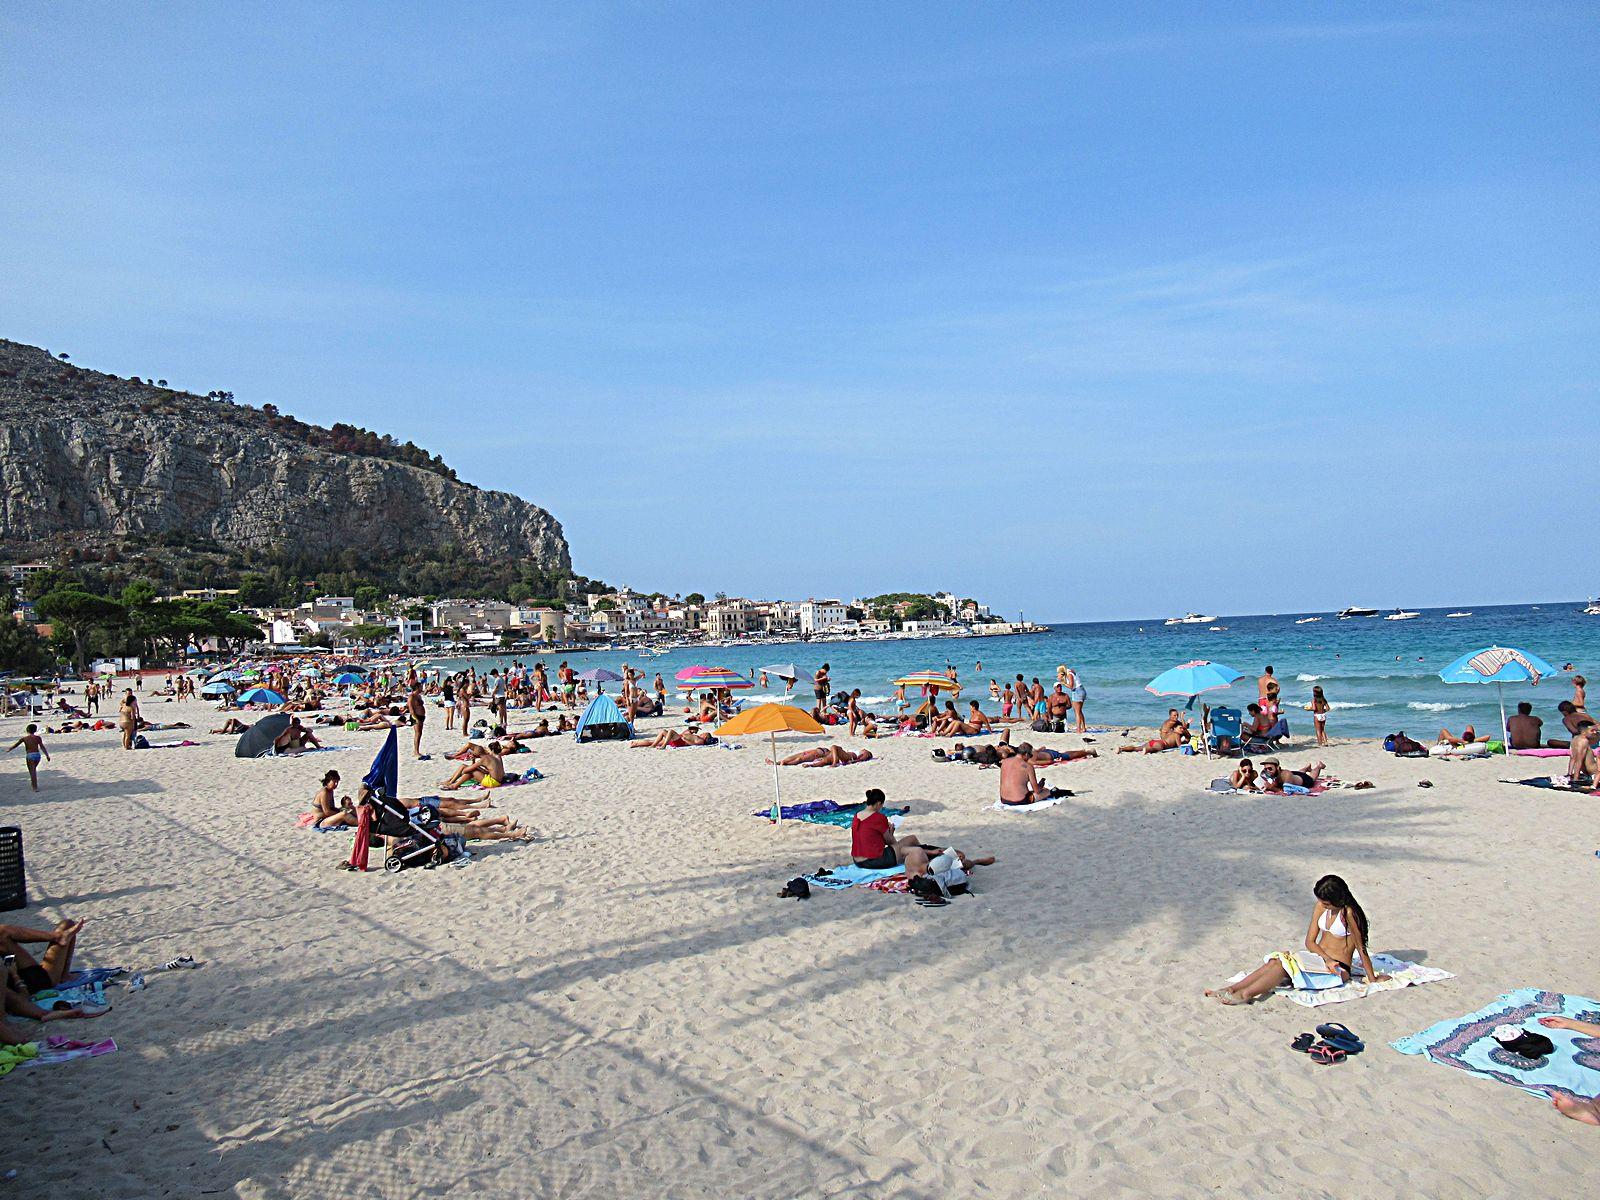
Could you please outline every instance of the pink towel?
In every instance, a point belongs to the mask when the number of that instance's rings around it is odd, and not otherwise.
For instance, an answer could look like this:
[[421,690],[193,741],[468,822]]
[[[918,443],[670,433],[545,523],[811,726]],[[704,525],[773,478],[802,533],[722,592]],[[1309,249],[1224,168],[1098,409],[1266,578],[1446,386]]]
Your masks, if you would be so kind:
[[1547,747],[1543,748],[1519,749],[1512,752],[1517,756],[1538,758],[1569,757],[1570,752],[1566,750]]

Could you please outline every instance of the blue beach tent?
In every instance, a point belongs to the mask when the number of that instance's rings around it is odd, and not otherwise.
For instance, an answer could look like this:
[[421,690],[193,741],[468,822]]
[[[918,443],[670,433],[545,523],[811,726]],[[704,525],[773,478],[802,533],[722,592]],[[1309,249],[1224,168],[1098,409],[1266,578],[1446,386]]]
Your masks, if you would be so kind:
[[578,742],[627,739],[633,736],[631,724],[611,697],[601,694],[590,701],[577,723],[575,737]]

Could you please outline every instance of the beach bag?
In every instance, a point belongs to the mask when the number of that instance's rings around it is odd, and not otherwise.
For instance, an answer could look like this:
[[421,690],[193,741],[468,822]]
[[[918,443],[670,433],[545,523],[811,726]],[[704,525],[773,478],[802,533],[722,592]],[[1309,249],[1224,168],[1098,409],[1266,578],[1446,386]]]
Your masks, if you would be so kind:
[[1052,732],[1051,723],[1046,719],[1041,717],[1032,721],[1031,725],[1031,729],[1036,732]]
[[147,738],[142,733],[135,736],[132,744],[134,749],[146,749],[150,748],[150,744]]

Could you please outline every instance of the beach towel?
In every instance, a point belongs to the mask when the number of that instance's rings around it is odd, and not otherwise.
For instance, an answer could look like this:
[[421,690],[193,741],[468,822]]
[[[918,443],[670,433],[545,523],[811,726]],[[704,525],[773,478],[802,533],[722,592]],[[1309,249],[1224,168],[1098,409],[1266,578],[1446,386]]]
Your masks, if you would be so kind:
[[320,819],[320,814],[313,812],[306,812],[298,815],[295,822],[298,829],[308,829],[315,833],[353,832],[355,827],[346,824],[328,827],[320,826],[315,823]]
[[1600,795],[1600,791],[1585,787],[1571,784],[1568,776],[1557,776],[1553,777],[1538,777],[1520,780],[1501,780],[1502,783],[1512,784],[1584,795]]
[[[1532,1094],[1588,1099],[1600,1095],[1600,1039],[1566,1030],[1546,1028],[1537,1024],[1539,1015],[1560,1015],[1587,1022],[1600,1022],[1600,1002],[1584,997],[1525,987],[1502,995],[1494,1002],[1465,1016],[1448,1018],[1416,1034],[1391,1042],[1392,1047],[1403,1054],[1422,1055],[1430,1060],[1517,1087]],[[1491,1034],[1501,1024],[1519,1025],[1543,1035],[1556,1045],[1552,1055],[1528,1059],[1504,1049]]]
[[117,1047],[113,1039],[108,1038],[92,1043],[61,1036],[51,1036],[31,1044],[38,1046],[38,1053],[18,1065],[25,1066],[50,1065],[81,1058],[96,1057],[116,1051]]
[[841,890],[862,885],[903,873],[899,866],[874,870],[865,869],[850,863],[831,869],[827,876],[809,874],[803,877],[813,886],[831,890]]
[[989,807],[994,811],[1015,812],[1031,812],[1049,808],[1066,802],[1069,797],[1056,797],[1021,805],[1006,804],[998,800]]
[[861,886],[869,889],[891,894],[900,894],[909,893],[910,889],[909,878],[901,872],[878,879],[866,881]]
[[[1375,994],[1454,978],[1454,974],[1382,953],[1375,953],[1371,956],[1378,972],[1392,977],[1381,983],[1368,984],[1363,981],[1360,963],[1356,964],[1352,979],[1346,984],[1336,974],[1321,972],[1302,972],[1293,961],[1293,953],[1285,968],[1290,970],[1293,986],[1276,988],[1276,994],[1283,995],[1301,1006],[1312,1008],[1360,999]],[[1230,985],[1246,978],[1249,972],[1241,972],[1229,980]]]
[[86,982],[73,984],[64,983],[59,987],[40,990],[34,994],[34,1001],[42,1007],[51,1008],[58,1002],[64,1002],[74,1007],[89,1005],[102,1007],[105,1003],[104,983],[98,979]]
[[146,740],[144,745],[137,748],[145,749],[184,748],[202,744],[186,738],[182,740],[162,741],[150,741]]
[[1511,752],[1517,756],[1538,758],[1569,757],[1571,753],[1567,750],[1546,747],[1518,749]]
[[538,769],[530,767],[527,771],[520,774],[508,773],[505,782],[491,786],[477,785],[468,785],[469,788],[475,788],[480,791],[498,790],[502,788],[518,786],[545,778]]
[[128,973],[126,968],[117,967],[115,968],[91,968],[70,972],[62,979],[62,987],[72,987],[100,983]]
[[[1285,784],[1283,795],[1314,796],[1322,795],[1340,782],[1332,779],[1319,779],[1312,788],[1308,789],[1297,785]],[[1274,794],[1255,791],[1249,791],[1232,787],[1229,780],[1220,778],[1214,780],[1203,790],[1214,795],[1236,795],[1259,796]]]

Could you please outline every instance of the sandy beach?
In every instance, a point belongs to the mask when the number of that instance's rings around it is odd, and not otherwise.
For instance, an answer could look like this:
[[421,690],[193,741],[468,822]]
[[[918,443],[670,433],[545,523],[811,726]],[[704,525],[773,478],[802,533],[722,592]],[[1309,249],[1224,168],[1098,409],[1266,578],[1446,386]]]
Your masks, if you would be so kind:
[[[1385,1043],[1525,985],[1596,995],[1594,801],[1496,783],[1550,772],[1541,760],[1397,761],[1369,742],[1285,753],[1286,766],[1324,756],[1335,776],[1379,785],[1306,798],[1207,796],[1212,767],[1191,756],[1110,756],[1045,772],[1078,796],[1039,814],[992,812],[998,773],[930,761],[934,740],[880,739],[870,765],[784,771],[785,801],[858,800],[869,785],[912,807],[903,830],[1000,860],[977,874],[975,894],[937,910],[862,888],[785,901],[774,895],[792,875],[848,861],[848,830],[750,816],[771,797],[765,743],[657,752],[551,738],[509,764],[540,767],[547,779],[498,793],[497,805],[540,831],[536,843],[476,845],[469,865],[391,875],[338,872],[350,835],[295,829],[321,772],[336,767],[353,786],[383,735],[336,732],[336,751],[295,758],[237,761],[213,705],[145,700],[147,717],[191,722],[199,747],[124,753],[114,731],[51,737],[41,793],[29,793],[20,752],[0,764],[0,822],[24,827],[31,903],[8,923],[87,917],[78,965],[144,968],[189,953],[203,969],[150,975],[147,990],[109,989],[115,1011],[91,1024],[119,1053],[6,1077],[8,1195],[713,1197],[1145,1195],[1567,1195],[1589,1171],[1600,1136],[1525,1093],[1393,1052]],[[1281,998],[1225,1009],[1200,993],[1303,937],[1318,875],[1342,873],[1371,915],[1373,947],[1453,972],[1458,978],[1313,1011]],[[1318,1067],[1287,1044],[1321,1020],[1343,1020],[1367,1040],[1367,1052],[1334,1067]],[[402,794],[433,793],[458,742],[436,711],[427,732],[433,762],[401,761]],[[1034,735],[1037,743],[1076,748],[1078,736]]]

